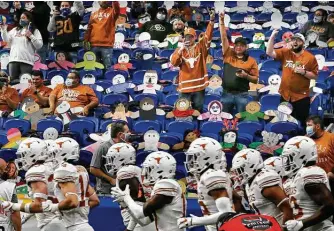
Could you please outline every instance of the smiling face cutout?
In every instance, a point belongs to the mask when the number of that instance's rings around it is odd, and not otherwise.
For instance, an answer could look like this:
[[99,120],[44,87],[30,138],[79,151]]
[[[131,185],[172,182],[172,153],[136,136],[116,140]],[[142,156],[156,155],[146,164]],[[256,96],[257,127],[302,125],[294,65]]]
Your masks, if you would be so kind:
[[157,84],[158,82],[158,75],[156,71],[154,70],[148,70],[150,71],[146,71],[143,78],[143,83],[146,84]]
[[236,132],[233,131],[229,131],[225,133],[223,139],[225,144],[226,143],[234,143],[236,142],[236,138],[237,136]]
[[279,86],[281,82],[281,77],[278,75],[271,75],[268,79],[268,84],[274,86]]
[[221,102],[220,102],[216,100],[212,101],[211,101],[208,106],[208,111],[211,112],[209,113],[213,115],[217,115],[221,114],[222,110],[223,110],[223,106],[222,106]]
[[215,89],[222,86],[222,81],[221,77],[217,76],[219,75],[214,75],[210,78],[209,83],[209,87],[213,88],[214,89]]
[[253,101],[249,102],[246,106],[246,111],[252,114],[259,112],[261,107],[259,103],[256,101]]
[[150,98],[147,97],[143,98],[140,102],[140,106],[141,110],[145,111],[149,111],[153,109],[154,107],[154,101]]
[[130,58],[128,54],[124,53],[120,55],[119,55],[118,59],[118,63],[121,63],[119,64],[124,63],[129,63]]
[[176,109],[180,111],[185,111],[190,109],[191,107],[190,101],[188,99],[184,98],[181,98],[177,100],[175,104]]
[[58,137],[58,132],[55,128],[51,127],[47,128],[43,133],[43,139],[46,140],[56,140]]
[[124,76],[120,74],[117,74],[117,75],[113,77],[112,82],[113,86],[114,85],[122,84],[126,82],[126,80]]

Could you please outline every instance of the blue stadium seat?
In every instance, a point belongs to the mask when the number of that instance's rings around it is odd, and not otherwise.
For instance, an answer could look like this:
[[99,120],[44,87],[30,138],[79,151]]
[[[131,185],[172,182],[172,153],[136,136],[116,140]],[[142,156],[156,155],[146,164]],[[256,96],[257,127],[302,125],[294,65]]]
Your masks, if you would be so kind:
[[142,84],[143,82],[143,80],[146,70],[138,70],[134,72],[132,78],[132,82],[137,85]]
[[289,13],[284,13],[283,16],[283,21],[291,24],[296,23],[296,17],[298,14],[299,13],[291,12],[287,12]]
[[238,126],[238,133],[245,133],[250,135],[254,137],[256,132],[258,131],[262,131],[263,129],[263,125],[261,123],[252,121],[244,121],[239,123],[238,122],[237,128]]
[[268,94],[263,96],[262,96],[260,100],[261,107],[261,111],[264,112],[267,110],[277,110],[277,108],[280,103],[280,97],[282,97],[278,94]]
[[221,142],[221,138],[218,134],[210,133],[201,133],[201,137],[208,137],[218,141]]
[[180,165],[178,165],[176,166],[175,179],[178,180],[186,178],[187,176],[188,175],[186,170],[184,164]]
[[223,57],[222,50],[223,49],[220,48],[216,49],[214,54],[214,58],[218,59]]
[[31,129],[31,125],[30,121],[22,119],[8,119],[4,124],[3,126],[5,131],[7,131],[12,128],[18,128],[23,136],[27,134],[30,130]]
[[317,48],[310,48],[312,49],[307,49],[307,51],[308,51],[314,55],[322,55],[326,58],[327,57],[327,53],[328,49],[322,48],[323,49]]
[[160,133],[161,131],[161,123],[160,125],[159,121],[142,120],[138,120],[140,121],[135,122],[133,129],[136,132],[141,133],[145,133],[149,128],[153,128],[156,131]]
[[86,75],[89,74],[90,74],[96,77],[96,79],[99,78],[101,78],[103,74],[103,71],[101,69],[97,69],[95,70],[81,70],[79,71],[80,77],[81,78]]
[[244,18],[249,14],[246,13],[234,13],[230,15],[231,17],[231,23],[242,23],[244,22]]
[[160,55],[160,57],[162,57],[170,59],[170,57],[174,52],[176,50],[172,49],[163,49],[165,50],[161,50]]
[[17,150],[15,149],[1,149],[0,152],[0,158],[5,160],[7,162],[15,160],[17,158],[16,153]]
[[128,74],[129,76],[128,72],[120,70],[110,70],[106,71],[106,72],[104,76],[106,80],[112,80],[114,76],[118,75],[119,74],[125,77],[125,80],[129,79],[128,78]]
[[317,77],[316,82],[323,83],[325,83],[326,79],[330,76],[331,72],[329,71],[319,71],[318,74],[318,79]]
[[249,145],[253,140],[253,136],[249,135],[251,134],[244,133],[240,133],[239,135],[238,133],[237,142],[238,143],[242,144],[248,147]]
[[95,84],[100,86],[104,89],[107,89],[112,86],[112,82],[108,80],[97,80],[95,83]]
[[266,52],[264,50],[260,49],[248,49],[249,55],[254,58],[259,62],[262,60],[266,59]]
[[271,17],[272,13],[261,13],[254,18],[256,18],[256,22],[264,22],[271,21]]
[[121,54],[125,53],[129,55],[129,57],[132,57],[132,50],[130,49],[124,48],[122,49],[113,49],[113,55],[112,60],[113,58],[113,63],[118,63],[118,58]]
[[107,130],[107,126],[113,122],[112,119],[108,119],[106,120],[101,120],[99,130],[99,132],[105,132]]
[[143,94],[137,94],[134,98],[133,100],[136,101],[140,102],[143,99],[147,97],[152,99],[154,101],[154,105],[157,106],[159,101],[158,98],[158,96],[154,94],[147,94],[141,93]]
[[91,14],[89,13],[86,14],[85,13],[82,19],[81,24],[88,24]]
[[203,123],[200,128],[200,132],[203,133],[208,133],[219,134],[219,133],[222,129],[224,126],[222,122],[211,121],[207,121]]
[[318,97],[315,97],[311,103],[310,108],[310,115],[317,115],[321,117],[323,117],[324,113],[324,109],[322,107],[321,96],[316,96]]
[[69,72],[64,70],[52,70],[47,73],[47,77],[45,77],[49,80],[51,80],[54,76],[59,75],[63,77],[65,81],[65,79],[66,79]]
[[83,57],[85,52],[87,52],[83,49],[79,49],[81,50],[78,50],[77,55],[77,61],[83,61]]
[[69,131],[79,136],[79,140],[77,140],[80,145],[82,146],[86,146],[92,143],[93,142],[88,141],[89,135],[90,134],[95,132],[95,126],[96,126],[94,122],[90,120],[88,120],[81,118],[83,119],[80,119],[72,120],[69,125]]
[[166,131],[174,133],[178,133],[182,135],[183,137],[184,132],[189,129],[195,129],[195,127],[194,123],[186,121],[173,121],[169,123],[168,123],[166,127]]
[[99,128],[99,119],[97,117],[93,117],[89,116],[90,117],[82,117],[82,119],[92,121],[95,125],[95,127],[94,132],[98,132]]
[[334,59],[334,49],[329,49],[327,52],[327,57],[328,61],[333,61]]
[[272,71],[274,73],[279,73],[279,72],[281,69],[281,62],[273,60],[268,60],[264,61],[262,65],[261,70],[265,70]]
[[177,77],[179,73],[178,71],[174,71],[170,70],[171,71],[167,71],[163,73],[162,72],[161,79],[162,80],[172,81],[173,82],[176,77]]
[[174,105],[176,101],[179,97],[179,94],[169,94],[171,95],[167,95],[165,99],[165,104],[167,105],[174,106]]
[[0,147],[1,147],[9,142],[7,138],[7,135],[5,131],[0,131]]
[[264,70],[260,70],[259,75],[259,83],[261,84],[268,85],[268,80],[270,76],[274,74],[275,73],[273,73],[269,71]]
[[242,37],[243,37],[248,40],[249,43],[253,41],[253,36],[255,32],[254,30],[243,30],[241,31]]
[[275,123],[269,123],[265,126],[265,130],[271,132],[279,133],[285,135],[286,135],[286,139],[288,139],[298,134],[298,129],[299,129],[297,124],[290,122],[277,122]]
[[102,102],[104,104],[111,105],[117,102],[125,103],[128,102],[128,97],[126,95],[122,94],[108,94],[104,96]]
[[62,133],[63,128],[63,124],[62,121],[54,119],[42,119],[38,121],[37,126],[37,131],[39,132],[43,132],[48,128],[52,127],[56,129],[58,132],[58,134]]
[[177,152],[173,154],[173,156],[175,159],[177,163],[177,165],[184,165],[184,163],[186,160],[186,154],[183,152]]
[[149,154],[150,152],[145,151],[141,151],[137,153],[136,158],[136,164],[137,166],[141,166],[145,159]]
[[77,164],[81,165],[87,168],[91,167],[90,166],[91,161],[93,154],[90,152],[86,150],[80,150],[80,154],[79,159]]
[[181,142],[181,140],[176,136],[172,134],[165,133],[161,133],[160,136],[159,142],[160,140],[160,142],[168,144],[171,148],[172,147],[176,144]]
[[205,95],[204,99],[203,110],[207,111],[207,108],[210,102],[214,101],[212,100],[216,100],[220,101],[221,99],[221,97],[217,95],[216,95],[209,94]]
[[219,38],[220,40],[220,30],[214,30],[213,33],[213,38]]

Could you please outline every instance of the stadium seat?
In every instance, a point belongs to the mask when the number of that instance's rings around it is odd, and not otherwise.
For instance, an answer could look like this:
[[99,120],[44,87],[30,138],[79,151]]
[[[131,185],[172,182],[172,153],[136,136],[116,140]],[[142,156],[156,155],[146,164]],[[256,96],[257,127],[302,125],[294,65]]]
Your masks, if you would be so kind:
[[278,105],[280,104],[280,100],[281,96],[278,94],[268,94],[263,96],[262,96],[260,100],[261,107],[261,111],[264,112],[267,110],[277,110]]
[[215,50],[214,57],[216,59],[222,58],[223,57],[222,50],[223,49],[219,48]]
[[248,147],[248,146],[253,140],[253,136],[247,133],[239,133],[238,131],[237,143],[243,144],[244,145]]
[[171,95],[167,95],[165,99],[165,104],[171,106],[173,106],[173,108],[176,101],[179,97],[179,94],[169,94]]
[[0,158],[5,160],[7,162],[12,161],[16,159],[17,159],[16,151],[18,150],[14,149],[0,149]]
[[178,165],[176,166],[175,179],[178,180],[186,178],[187,176],[188,175],[186,170],[184,164],[180,165]]
[[252,121],[245,121],[238,123],[237,128],[238,126],[238,133],[245,133],[250,135],[254,137],[256,132],[264,130],[263,129],[263,125],[261,123]]
[[95,126],[96,126],[94,122],[90,120],[82,119],[75,119],[77,120],[72,120],[69,125],[69,131],[77,135],[78,135],[79,138],[78,143],[82,146],[86,146],[92,143],[93,142],[88,141],[89,135],[90,134],[95,132]]
[[133,100],[139,102],[143,99],[146,98],[151,98],[153,101],[155,106],[157,106],[159,101],[158,96],[154,94],[147,94],[141,93],[143,94],[137,94],[134,98]]
[[86,75],[89,74],[93,75],[93,77],[94,75],[96,79],[101,78],[103,74],[103,71],[101,69],[97,69],[95,70],[81,70],[79,71],[80,77],[81,78]]
[[282,134],[286,136],[286,139],[288,139],[298,134],[298,126],[296,123],[288,122],[278,122],[274,123],[269,123],[265,126],[265,130],[269,132],[273,132]]
[[149,154],[151,152],[143,151],[139,151],[136,156],[136,164],[137,166],[141,166],[145,159]]
[[101,86],[104,90],[107,89],[112,86],[112,82],[108,80],[97,80],[95,83],[96,85]]
[[98,132],[99,128],[99,120],[98,118],[89,116],[90,117],[84,117],[80,118],[80,119],[92,121],[95,125],[95,127],[94,132]]
[[125,103],[129,100],[127,96],[123,94],[108,94],[104,96],[102,102],[103,104],[112,105],[116,103],[117,102]]
[[184,132],[189,129],[193,130],[195,127],[194,123],[186,121],[173,121],[169,123],[168,123],[166,127],[166,131],[174,133],[178,133],[182,135],[182,138],[184,133]]
[[310,115],[317,115],[321,117],[323,117],[324,113],[324,111],[322,107],[321,96],[319,96],[321,95],[317,96],[311,101],[310,108]]
[[143,80],[146,70],[139,70],[137,71],[136,71],[133,73],[132,82],[137,85],[142,84],[143,82]]
[[22,136],[27,135],[27,134],[30,130],[31,129],[31,125],[30,121],[22,119],[8,119],[4,124],[3,126],[5,131],[7,131],[12,128],[18,128],[20,131],[22,135]]
[[207,94],[206,94],[204,98],[203,110],[207,111],[207,110],[209,103],[213,101],[213,100],[217,100],[220,101],[221,99],[221,97],[217,95]]
[[270,76],[274,74],[275,73],[273,73],[269,71],[264,70],[260,70],[259,75],[259,83],[261,84],[268,85],[268,80]]
[[161,50],[160,55],[160,57],[162,57],[170,59],[170,57],[174,52],[176,50],[172,49],[163,49],[165,50]]
[[272,13],[261,13],[254,18],[256,18],[256,22],[266,22],[271,20],[271,17]]
[[165,80],[169,81],[174,82],[174,79],[178,76],[179,72],[178,71],[174,71],[170,70],[171,71],[167,71],[163,73],[162,72],[161,79],[161,80]]
[[328,50],[324,48],[320,49],[321,48],[310,48],[312,49],[307,49],[307,51],[308,51],[314,55],[323,55],[326,59],[327,55],[327,52]]
[[177,163],[177,165],[184,165],[184,163],[186,160],[186,154],[183,152],[175,152],[177,153],[173,153],[173,157],[174,157]]
[[325,83],[326,79],[330,76],[331,72],[329,71],[319,71],[318,74],[318,79],[317,77],[316,82],[323,83]]
[[90,166],[91,161],[93,154],[90,152],[86,150],[80,150],[80,154],[79,159],[77,164],[81,165],[87,168],[91,167]]
[[59,75],[63,77],[65,81],[65,79],[66,79],[69,72],[64,70],[52,70],[48,72],[47,75],[47,80],[50,80],[55,76]]
[[279,72],[281,69],[281,62],[273,60],[268,60],[264,61],[262,65],[261,70],[265,70],[272,71],[274,73],[279,73]]
[[5,131],[1,131],[0,134],[0,147],[1,147],[9,142],[7,138],[7,135]]
[[110,70],[106,71],[106,72],[104,76],[106,80],[111,80],[112,82],[113,77],[119,74],[125,77],[125,80],[129,79],[128,78],[128,74],[129,76],[128,72],[120,70]]
[[290,24],[296,23],[296,17],[298,14],[299,13],[291,12],[287,12],[289,13],[284,13],[283,16],[283,21],[286,22]]
[[165,133],[161,133],[160,136],[159,142],[164,143],[169,145],[171,149],[175,144],[182,142],[180,141],[182,141],[179,137],[172,134]]
[[160,125],[159,121],[142,120],[138,120],[140,121],[135,122],[133,129],[135,132],[140,133],[144,133],[150,129],[152,129],[151,128],[160,133],[161,131],[161,123]]
[[121,49],[113,49],[113,63],[118,63],[118,58],[121,54],[125,53],[129,55],[129,57],[132,57],[132,50],[130,49],[125,48]]
[[101,120],[100,123],[99,132],[105,132],[107,130],[107,126],[113,122],[112,119],[108,119],[106,120]]
[[222,122],[210,121],[206,121],[201,125],[200,130],[201,134],[205,133],[206,134],[211,137],[213,137],[209,134],[219,134],[224,126]]
[[56,129],[58,132],[58,134],[62,133],[63,128],[63,124],[62,121],[54,119],[42,119],[38,121],[37,126],[37,131],[39,132],[43,132],[48,128],[52,127]]
[[230,15],[231,19],[231,23],[242,23],[244,22],[244,18],[249,14],[246,13],[234,13]]
[[254,48],[248,50],[250,56],[254,58],[259,62],[263,61],[262,60],[266,59],[266,52],[264,50],[260,49],[252,49]]

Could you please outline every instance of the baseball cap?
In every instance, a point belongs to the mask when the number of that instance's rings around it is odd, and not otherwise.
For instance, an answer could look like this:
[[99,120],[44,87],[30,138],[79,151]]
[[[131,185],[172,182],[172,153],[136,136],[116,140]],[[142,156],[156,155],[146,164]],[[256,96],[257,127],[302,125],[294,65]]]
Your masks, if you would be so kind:
[[184,32],[184,36],[189,35],[194,35],[192,36],[196,37],[196,31],[192,28],[189,27],[185,29]]
[[236,37],[234,44],[241,43],[245,45],[247,45],[247,40],[246,39],[242,37],[238,37],[237,39]]
[[295,39],[299,39],[302,40],[305,44],[305,38],[301,33],[297,33],[293,35],[292,38],[292,39],[297,38]]

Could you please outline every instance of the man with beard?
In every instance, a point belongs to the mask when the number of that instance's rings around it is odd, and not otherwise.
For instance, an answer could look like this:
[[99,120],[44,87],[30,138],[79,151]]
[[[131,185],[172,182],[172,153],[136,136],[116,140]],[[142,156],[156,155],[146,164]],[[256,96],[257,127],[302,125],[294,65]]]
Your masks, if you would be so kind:
[[266,51],[267,55],[282,63],[282,79],[279,91],[281,95],[281,101],[287,101],[292,104],[293,108],[292,116],[301,122],[302,126],[305,127],[306,120],[309,114],[310,104],[309,87],[311,79],[317,79],[318,73],[318,64],[314,55],[304,49],[305,39],[303,35],[299,33],[295,34],[292,38],[292,49],[287,48],[277,49],[274,50],[274,40],[278,33],[278,30],[273,30],[272,34],[269,40]]

